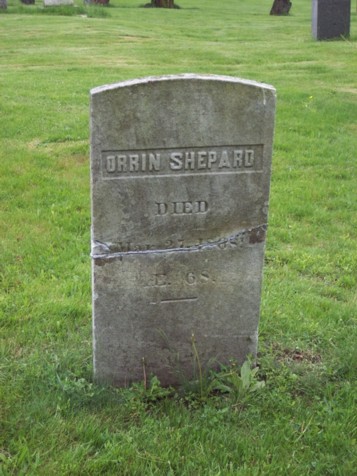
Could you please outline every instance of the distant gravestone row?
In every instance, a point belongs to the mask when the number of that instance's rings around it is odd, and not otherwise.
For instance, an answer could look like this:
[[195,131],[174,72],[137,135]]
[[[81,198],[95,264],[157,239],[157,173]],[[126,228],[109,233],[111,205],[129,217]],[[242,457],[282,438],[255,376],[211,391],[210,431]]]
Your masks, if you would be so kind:
[[156,375],[163,385],[178,384],[194,377],[201,370],[227,363],[232,359],[241,363],[250,355],[256,356],[262,271],[267,223],[275,102],[275,90],[270,86],[229,77],[187,74],[129,81],[91,90],[91,160],[94,370],[96,381],[122,386],[144,379],[151,374]]
[[[351,0],[312,0],[312,35],[317,40],[323,40],[334,39],[344,37],[349,37],[350,31]],[[272,15],[288,15],[292,5],[291,0],[274,0],[270,13]],[[152,0],[147,6],[166,8],[175,8],[174,0]],[[67,5],[74,5],[74,0],[43,0],[44,7]],[[110,0],[83,0],[88,4],[98,4],[107,5]],[[0,0],[0,9],[7,9],[7,0]],[[36,0],[21,0],[22,3],[27,5],[34,4]]]
[[[334,39],[344,37],[348,37],[350,33],[350,24],[351,0],[312,0],[312,31],[313,37],[317,40],[323,40]],[[274,0],[270,13],[272,15],[288,15],[291,8],[292,4],[289,0]]]

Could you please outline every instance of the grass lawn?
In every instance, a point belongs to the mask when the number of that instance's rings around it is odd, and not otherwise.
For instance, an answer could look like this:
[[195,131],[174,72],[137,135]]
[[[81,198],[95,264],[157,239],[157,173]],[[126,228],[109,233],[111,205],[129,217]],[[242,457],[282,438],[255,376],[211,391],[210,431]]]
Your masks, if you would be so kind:
[[[75,9],[43,9],[40,0],[33,6],[22,5],[19,0],[8,0],[8,10],[0,13],[0,140],[1,322],[0,419],[0,475],[279,475],[356,475],[357,447],[357,328],[357,14],[353,4],[350,40],[315,42],[311,36],[311,0],[294,1],[290,16],[269,17],[272,0],[176,0],[182,9],[140,9],[140,0],[111,0],[109,8],[87,7],[77,0]],[[207,388],[174,393],[161,388],[155,380],[146,392],[140,384],[124,391],[96,386],[92,381],[90,251],[89,130],[89,90],[93,87],[136,77],[185,72],[208,73],[236,76],[272,84],[277,89],[278,97],[268,237],[261,313],[258,380],[266,383],[258,392],[238,392],[233,382],[227,394],[210,393]]]

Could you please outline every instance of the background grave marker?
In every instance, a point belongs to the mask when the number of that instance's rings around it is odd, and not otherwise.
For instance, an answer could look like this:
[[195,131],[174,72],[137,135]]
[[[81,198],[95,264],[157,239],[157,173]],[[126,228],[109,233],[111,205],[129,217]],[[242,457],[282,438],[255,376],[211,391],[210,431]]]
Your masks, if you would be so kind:
[[74,1],[72,0],[44,0],[44,4],[45,8],[47,5],[48,7],[53,6],[60,6],[67,5],[72,6],[74,5]]
[[350,31],[351,0],[313,0],[312,5],[312,29],[313,37],[318,40],[323,40],[344,37],[349,37]]

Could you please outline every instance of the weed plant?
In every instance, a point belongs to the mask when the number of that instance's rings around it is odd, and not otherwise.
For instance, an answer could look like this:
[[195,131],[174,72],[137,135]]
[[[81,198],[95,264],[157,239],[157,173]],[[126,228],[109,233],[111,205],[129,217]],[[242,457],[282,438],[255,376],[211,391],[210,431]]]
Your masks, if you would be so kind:
[[[7,12],[0,12],[0,98],[1,126],[0,130],[1,336],[0,398],[1,402],[0,474],[9,475],[292,475],[355,475],[357,458],[356,365],[357,206],[356,202],[357,98],[356,12],[352,11],[351,38],[317,43],[311,38],[311,0],[294,1],[290,16],[270,17],[271,2],[252,0],[180,0],[180,9],[145,9],[135,0],[111,0],[109,8],[87,7],[77,0],[73,15],[63,17],[61,10],[47,10],[39,3],[26,7],[17,0],[9,0]],[[227,368],[206,378],[204,374],[186,392],[162,388],[155,376],[124,391],[95,385],[92,380],[91,333],[89,155],[89,90],[93,87],[136,77],[183,72],[226,74],[274,84],[278,95],[269,224],[261,310],[258,370]],[[265,382],[265,387],[251,391],[258,382]]]

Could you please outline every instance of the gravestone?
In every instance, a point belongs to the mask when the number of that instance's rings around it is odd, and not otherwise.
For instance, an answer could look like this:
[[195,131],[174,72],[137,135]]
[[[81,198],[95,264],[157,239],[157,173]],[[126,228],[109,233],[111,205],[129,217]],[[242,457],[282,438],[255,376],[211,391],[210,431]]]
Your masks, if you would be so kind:
[[152,7],[167,8],[173,8],[175,7],[174,2],[174,0],[151,0],[151,5]]
[[91,91],[91,173],[94,370],[96,381],[122,386],[144,379],[151,374],[156,375],[163,385],[176,384],[194,377],[198,367],[205,369],[228,363],[230,358],[242,363],[249,354],[256,355],[262,272],[267,221],[275,103],[275,90],[271,86],[224,76],[187,74],[139,79],[96,88]]
[[318,40],[324,40],[344,37],[348,37],[350,33],[351,0],[312,0],[312,33],[314,38]]
[[291,8],[292,4],[289,0],[274,0],[273,5],[270,12],[270,15],[288,15]]
[[44,6],[59,6],[70,5],[74,5],[74,1],[72,0],[44,0]]
[[3,9],[7,9],[7,0],[0,0],[0,8]]
[[109,0],[84,0],[84,3],[91,5],[89,4],[98,5],[107,5],[109,4]]

